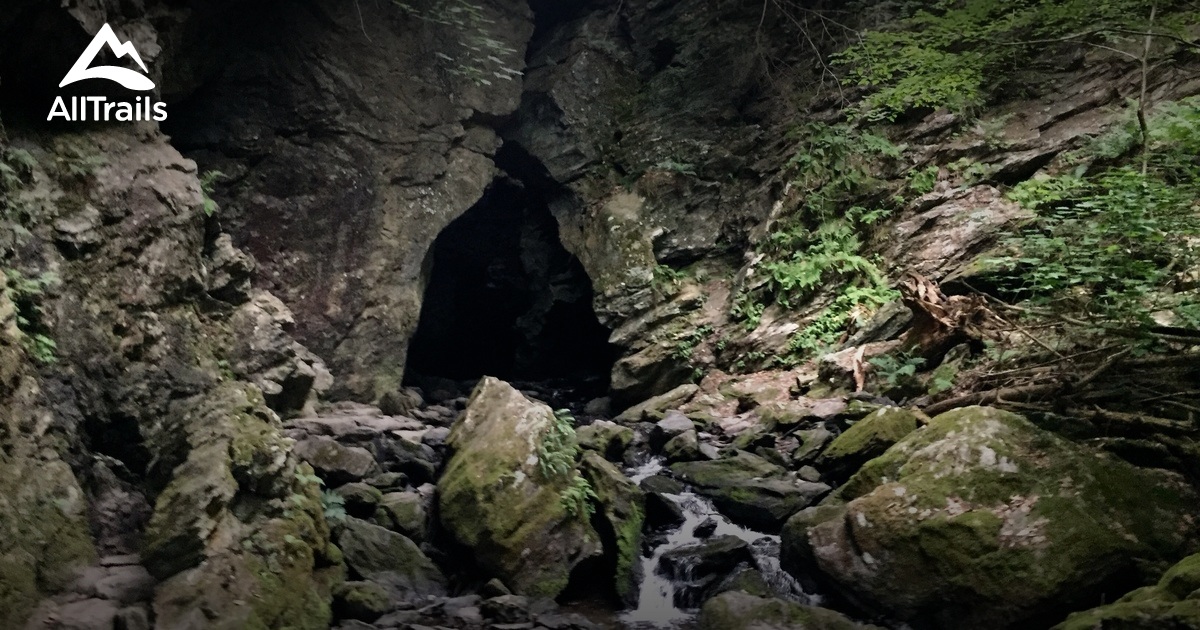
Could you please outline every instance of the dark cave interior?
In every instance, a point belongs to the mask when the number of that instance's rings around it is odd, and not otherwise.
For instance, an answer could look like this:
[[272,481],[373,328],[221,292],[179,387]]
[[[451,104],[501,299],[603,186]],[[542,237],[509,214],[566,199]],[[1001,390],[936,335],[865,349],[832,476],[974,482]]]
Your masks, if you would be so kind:
[[494,182],[479,201],[440,233],[432,249],[430,270],[419,324],[410,346],[407,365],[410,379],[433,376],[465,381],[487,375],[515,381],[569,381],[601,384],[605,390],[615,354],[608,342],[609,330],[600,324],[592,310],[592,286],[580,262],[560,243],[557,224],[537,189],[518,180],[503,176]]

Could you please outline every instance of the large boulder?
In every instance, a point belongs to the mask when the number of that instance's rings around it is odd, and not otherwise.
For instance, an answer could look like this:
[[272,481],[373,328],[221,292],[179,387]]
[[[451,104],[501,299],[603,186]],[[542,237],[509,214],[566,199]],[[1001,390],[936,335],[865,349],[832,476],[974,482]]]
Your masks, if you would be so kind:
[[1091,630],[1098,628],[1117,630],[1159,630],[1171,628],[1185,629],[1200,628],[1200,553],[1188,557],[1167,571],[1157,584],[1132,591],[1114,603],[1071,615],[1065,622],[1055,626],[1053,630]]
[[520,594],[554,597],[566,587],[572,570],[582,561],[601,555],[600,537],[589,523],[586,513],[572,512],[562,497],[574,484],[577,473],[546,475],[539,463],[544,438],[556,421],[550,407],[530,401],[507,383],[491,377],[484,377],[475,389],[464,413],[456,421],[447,442],[454,451],[438,484],[439,515],[443,526],[458,542],[471,549],[481,567]]
[[711,461],[684,462],[673,464],[670,468],[671,472],[694,487],[696,492],[710,498],[719,510],[734,521],[766,530],[777,530],[789,517],[812,504],[831,490],[826,484],[803,481],[785,469],[763,458],[744,451],[737,451],[733,456]]
[[828,478],[844,480],[869,460],[882,454],[889,448],[920,426],[919,420],[913,413],[896,407],[885,407],[871,413],[854,424],[830,443],[815,461],[814,466],[823,471]]
[[758,597],[739,591],[731,591],[712,598],[702,607],[699,620],[701,630],[862,630],[875,627],[861,625],[832,610],[798,604],[775,598]]
[[944,413],[867,464],[823,504],[792,517],[783,531],[783,566],[796,574],[817,572],[852,602],[910,623],[942,628],[1002,628],[1046,625],[1070,609],[1144,578],[1144,569],[1178,559],[1195,547],[1197,530],[1192,513],[1198,496],[1190,486],[1168,473],[1140,469],[1075,444],[1038,428],[1020,416],[990,408],[972,407]]
[[410,599],[414,596],[445,594],[445,579],[440,571],[412,540],[398,533],[359,519],[348,516],[336,539],[344,555],[346,563],[358,576],[389,588],[394,594],[402,599]]
[[584,454],[581,464],[580,471],[590,484],[596,494],[600,517],[607,532],[603,532],[606,546],[606,555],[615,559],[614,576],[615,590],[622,603],[632,606],[637,604],[638,584],[641,578],[641,562],[642,532],[645,521],[645,498],[639,486],[628,478],[614,465],[606,460],[598,453],[590,451]]

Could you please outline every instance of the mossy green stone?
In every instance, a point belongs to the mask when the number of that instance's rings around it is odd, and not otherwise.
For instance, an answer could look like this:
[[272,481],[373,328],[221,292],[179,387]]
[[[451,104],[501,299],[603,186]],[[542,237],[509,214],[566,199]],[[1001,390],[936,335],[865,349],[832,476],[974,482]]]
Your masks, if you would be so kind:
[[798,604],[779,599],[759,597],[738,591],[729,591],[707,601],[701,609],[699,623],[701,630],[863,630],[874,627],[859,624],[841,614],[831,610]]
[[584,560],[601,554],[600,538],[583,514],[571,515],[560,499],[577,474],[546,476],[538,466],[539,443],[555,419],[552,410],[543,404],[530,401],[505,382],[487,376],[477,385],[466,410],[454,424],[446,442],[454,451],[438,484],[439,517],[444,527],[461,544],[471,549],[483,570],[500,579],[518,594],[553,597],[566,588],[572,569]]
[[884,453],[887,449],[921,426],[915,415],[908,411],[894,407],[885,407],[871,413],[855,423],[834,439],[816,459],[814,466],[829,475],[844,479],[869,460]]
[[990,408],[972,407],[945,413],[865,465],[818,510],[805,510],[784,527],[784,565],[793,572],[819,570],[851,598],[902,619],[937,627],[1001,628],[1018,624],[1052,606],[1067,606],[1096,597],[1110,579],[1135,577],[1139,569],[1194,550],[1198,535],[1191,514],[1197,501],[1195,490],[1174,475],[1135,467],[1042,430],[1020,416]]
[[580,471],[591,485],[597,497],[601,517],[607,522],[613,533],[615,548],[611,551],[616,557],[614,584],[617,595],[626,604],[635,604],[641,566],[640,560],[643,524],[645,520],[644,496],[639,487],[612,464],[595,452],[588,452],[583,455]]

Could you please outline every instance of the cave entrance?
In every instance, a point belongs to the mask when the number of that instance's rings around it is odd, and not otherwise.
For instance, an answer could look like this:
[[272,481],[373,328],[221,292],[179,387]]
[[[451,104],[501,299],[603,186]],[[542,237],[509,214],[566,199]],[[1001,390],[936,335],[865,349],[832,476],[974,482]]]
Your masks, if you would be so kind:
[[521,181],[503,176],[491,185],[481,200],[443,230],[432,245],[432,262],[419,323],[408,353],[407,380],[416,384],[432,376],[464,381],[488,375],[516,382],[552,382],[575,390],[577,396],[599,396],[606,393],[615,353],[608,342],[610,331],[600,324],[592,308],[592,284],[577,258],[566,251],[559,238],[558,227],[542,195]]

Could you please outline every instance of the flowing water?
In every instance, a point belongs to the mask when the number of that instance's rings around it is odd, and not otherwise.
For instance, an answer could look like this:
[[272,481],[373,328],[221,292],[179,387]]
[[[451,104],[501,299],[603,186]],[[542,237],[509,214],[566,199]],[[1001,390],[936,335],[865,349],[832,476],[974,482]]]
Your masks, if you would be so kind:
[[[685,518],[684,523],[668,533],[664,542],[653,549],[652,555],[642,558],[643,577],[637,608],[623,613],[619,618],[626,628],[651,629],[678,628],[688,627],[696,615],[696,609],[680,606],[681,585],[659,571],[659,563],[664,554],[671,550],[703,541],[693,533],[697,526],[710,518],[717,523],[711,537],[732,535],[750,543],[754,564],[768,584],[781,597],[806,604],[819,605],[819,597],[805,592],[794,578],[782,569],[779,562],[780,538],[751,530],[732,523],[717,511],[709,500],[686,490],[678,494],[665,495],[682,508]],[[627,472],[635,483],[662,472],[662,459],[656,458],[647,463]]]

